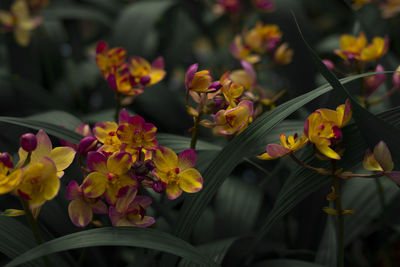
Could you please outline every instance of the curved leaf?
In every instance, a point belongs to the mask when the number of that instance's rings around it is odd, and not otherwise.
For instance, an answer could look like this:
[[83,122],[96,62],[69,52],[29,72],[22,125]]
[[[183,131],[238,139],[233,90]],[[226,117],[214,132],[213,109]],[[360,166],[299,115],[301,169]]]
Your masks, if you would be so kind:
[[81,135],[71,130],[50,123],[34,120],[22,118],[12,117],[0,117],[0,122],[8,123],[25,127],[37,130],[41,129],[45,130],[48,134],[74,143],[78,143],[82,139]]
[[109,227],[104,228],[89,230],[71,234],[52,240],[34,248],[20,255],[4,266],[7,267],[12,267],[49,254],[72,249],[96,246],[129,246],[153,249],[177,255],[197,263],[209,266],[220,266],[209,258],[199,253],[197,249],[186,242],[167,233],[151,229],[144,228],[122,227],[115,228]]
[[32,115],[28,117],[27,118],[27,119],[37,121],[39,121],[61,126],[66,128],[67,129],[74,131],[82,121],[73,115],[64,111],[61,111],[55,110],[53,111],[49,111],[42,113]]
[[277,259],[275,260],[269,260],[258,263],[253,267],[292,267],[294,266],[299,267],[325,267],[322,265],[316,264],[314,263],[297,260],[287,259]]

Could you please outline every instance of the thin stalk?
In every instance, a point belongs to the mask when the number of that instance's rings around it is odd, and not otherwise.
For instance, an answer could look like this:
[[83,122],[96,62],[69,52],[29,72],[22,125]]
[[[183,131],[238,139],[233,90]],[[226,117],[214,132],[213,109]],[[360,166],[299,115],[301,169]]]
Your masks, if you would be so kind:
[[200,107],[200,110],[198,116],[196,117],[192,133],[192,136],[190,146],[191,149],[195,149],[198,137],[198,133],[199,125],[201,118],[203,114],[202,109],[202,107]]
[[[27,220],[32,232],[37,244],[39,245],[43,243],[43,240],[40,233],[37,222],[32,213],[29,207],[29,206],[28,202],[24,199],[21,199],[21,203],[25,213]],[[43,256],[45,257],[42,257],[44,264],[46,267],[50,267],[51,266],[49,262],[49,260],[47,256]]]
[[121,102],[122,98],[121,100],[122,95],[121,94],[117,92],[115,96],[116,102],[116,106],[114,118],[114,119],[117,123],[119,119],[119,117],[121,106]]
[[338,261],[338,267],[344,267],[344,219],[342,205],[341,200],[340,183],[340,179],[336,174],[336,162],[337,161],[333,160],[331,162],[332,166],[332,170],[333,180],[335,191],[337,195],[337,197],[335,200],[335,204],[338,215],[337,216],[338,219],[337,224],[337,232],[338,248],[338,252],[337,256],[338,258],[337,263]]

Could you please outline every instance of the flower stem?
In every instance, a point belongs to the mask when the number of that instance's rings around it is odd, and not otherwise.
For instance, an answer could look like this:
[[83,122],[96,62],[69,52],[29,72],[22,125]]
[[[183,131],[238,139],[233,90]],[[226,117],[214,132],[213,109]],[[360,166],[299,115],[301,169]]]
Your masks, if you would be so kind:
[[117,92],[115,96],[116,102],[116,106],[114,118],[115,121],[118,122],[120,110],[121,108],[121,94]]
[[202,115],[203,115],[202,108],[200,108],[200,111],[198,115],[195,120],[193,129],[192,134],[192,136],[190,146],[191,149],[195,149],[196,147],[197,140],[198,136],[198,131],[199,125]]
[[[27,201],[23,199],[21,199],[21,203],[23,208],[25,212],[25,217],[26,215],[27,220],[32,232],[37,244],[39,245],[43,243],[43,240],[40,234],[39,228],[38,227],[37,222],[32,213],[29,207],[29,205]],[[43,256],[45,257],[42,257],[44,264],[46,267],[50,267],[51,266],[49,262],[49,260],[47,256]]]
[[336,173],[336,162],[337,161],[333,160],[331,162],[334,187],[337,197],[335,200],[335,204],[338,215],[337,216],[338,220],[337,221],[337,231],[338,251],[337,255],[338,263],[338,267],[344,267],[344,219],[342,205],[341,201],[340,182],[340,178]]

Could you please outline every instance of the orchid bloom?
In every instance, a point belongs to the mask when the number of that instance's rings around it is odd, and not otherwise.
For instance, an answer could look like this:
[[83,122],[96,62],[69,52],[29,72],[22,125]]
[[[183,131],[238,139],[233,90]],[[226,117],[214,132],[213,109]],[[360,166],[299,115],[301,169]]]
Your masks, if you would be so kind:
[[371,44],[368,44],[364,33],[362,31],[357,38],[351,35],[345,34],[340,37],[340,50],[335,50],[335,53],[343,59],[350,61],[354,59],[364,61],[364,62],[373,61],[381,57],[386,53],[388,49],[389,41],[388,37],[383,38],[379,37],[374,38]]
[[124,146],[124,148],[134,156],[137,154],[134,152],[139,152],[143,149],[148,150],[155,150],[157,147],[156,133],[157,129],[154,125],[150,123],[146,123],[144,119],[138,115],[130,116],[128,112],[124,108],[120,114],[119,121],[119,125],[116,134],[119,139]]
[[124,62],[126,57],[126,50],[120,47],[110,49],[107,43],[101,40],[97,45],[96,50],[96,62],[101,71],[104,78],[107,79],[115,67],[119,71],[125,68],[126,66]]
[[132,158],[130,154],[126,152],[117,152],[108,157],[108,159],[102,154],[98,152],[89,152],[87,158],[88,167],[92,171],[87,177],[99,183],[101,182],[105,184],[104,190],[104,194],[105,198],[109,204],[114,205],[120,193],[124,191],[128,187],[137,185],[137,181],[128,173],[131,167],[132,163]]
[[[245,60],[241,60],[241,64],[243,68],[243,69],[239,70],[235,70],[230,73],[229,78],[235,83],[239,84],[243,86],[245,90],[250,90],[256,83],[256,73],[252,65],[246,61]],[[222,76],[221,79],[222,81]]]
[[182,190],[188,193],[195,193],[201,190],[203,186],[203,179],[200,173],[194,168],[197,158],[195,150],[191,149],[184,150],[177,156],[175,152],[169,148],[165,147],[159,147],[155,152],[153,160],[156,168],[153,170],[153,174],[159,179],[166,184],[166,194],[169,199],[176,199],[182,194]]
[[279,158],[290,154],[302,148],[307,144],[308,140],[303,134],[299,139],[297,133],[293,136],[286,137],[286,135],[282,134],[280,136],[280,145],[274,144],[268,144],[266,148],[266,152],[256,157],[263,160],[271,160]]
[[[368,90],[366,97],[368,97],[372,95],[378,88],[381,85],[385,82],[386,78],[386,74],[384,73],[380,73],[364,78],[364,82],[365,86]],[[375,72],[382,72],[385,70],[384,69],[379,63],[376,67]]]
[[234,39],[230,46],[230,49],[234,57],[240,60],[244,60],[252,64],[256,63],[260,61],[260,56],[258,55],[251,54],[251,50],[250,46],[246,45],[243,44],[242,36],[238,35],[234,38]]
[[130,187],[124,196],[117,199],[115,206],[111,206],[109,212],[109,217],[111,221],[113,226],[126,226],[147,227],[155,223],[155,218],[148,216],[145,215],[146,209],[152,202],[151,198],[146,196],[141,196],[137,195],[137,187]]
[[103,144],[98,150],[107,154],[111,154],[115,152],[120,151],[121,146],[121,142],[116,134],[117,128],[118,130],[118,124],[114,122],[110,122],[106,121],[107,122],[101,122],[94,125],[93,131],[94,135],[97,139],[97,140]]
[[251,30],[245,34],[245,43],[254,51],[258,53],[263,53],[266,51],[272,51],[280,41],[283,35],[278,26],[273,24],[269,24],[265,25],[261,22],[257,22],[256,27]]
[[199,93],[203,93],[211,91],[209,87],[212,83],[212,78],[209,70],[196,71],[198,70],[198,64],[196,63],[192,65],[188,68],[188,69],[185,76],[185,84],[187,92],[192,91]]
[[137,88],[133,88],[131,81],[132,77],[128,71],[118,71],[116,67],[114,66],[113,66],[107,78],[107,81],[111,88],[115,91],[123,95],[136,96],[144,92],[143,89]]
[[159,57],[150,64],[146,59],[139,57],[133,57],[130,61],[129,69],[130,73],[133,77],[133,86],[138,86],[142,88],[144,87],[148,87],[157,83],[161,81],[165,77],[166,73],[164,69],[164,62],[162,57]]
[[237,83],[235,83],[229,78],[230,72],[227,72],[221,76],[221,85],[222,83],[221,91],[227,103],[229,104],[228,109],[236,107],[236,102],[239,102],[238,98],[243,94],[244,88],[243,86]]
[[308,117],[304,126],[304,134],[308,139],[312,143],[313,143],[320,153],[325,156],[332,159],[340,160],[340,155],[329,146],[335,143],[341,141],[342,137],[341,128],[347,124],[351,118],[352,113],[351,108],[350,102],[347,98],[346,103],[337,107],[336,111],[328,109],[318,109]]
[[[37,141],[37,147],[31,154],[30,161],[28,166],[40,162],[45,157],[51,160],[55,165],[57,172],[58,177],[60,178],[64,175],[64,171],[73,162],[76,152],[73,148],[65,146],[57,147],[53,149],[51,141],[47,134],[43,130],[39,130],[36,135]],[[16,168],[20,168],[24,164],[28,157],[28,153],[24,149],[20,148],[18,152],[19,157],[19,161]]]
[[22,170],[20,169],[13,171],[14,165],[10,156],[8,153],[0,153],[0,194],[5,194],[13,190],[20,184],[21,180],[21,178]]
[[391,154],[385,142],[381,140],[374,148],[373,153],[368,149],[366,152],[363,162],[363,167],[368,170],[373,171],[377,171],[381,172],[388,177],[398,184],[400,184],[400,171],[393,171],[394,165],[392,159]]
[[26,0],[17,0],[12,4],[10,12],[0,10],[0,22],[4,28],[14,31],[14,36],[17,43],[22,46],[28,46],[30,42],[31,31],[35,29],[39,25],[43,22],[41,17],[31,17],[29,13],[29,8]]
[[100,196],[105,192],[106,182],[99,176],[92,175],[86,177],[83,182],[81,186],[74,180],[69,183],[66,189],[66,199],[72,201],[69,203],[68,210],[69,216],[71,220],[76,226],[81,227],[85,227],[91,222],[93,217],[93,213],[101,214],[105,214],[108,212],[108,208],[104,202],[100,200]]
[[235,107],[230,109],[224,110],[220,110],[213,116],[215,123],[206,125],[203,126],[209,127],[213,127],[214,134],[219,135],[228,135],[239,134],[247,128],[248,124],[252,122],[253,118],[253,103],[247,100],[243,100]]
[[27,200],[29,204],[30,209],[34,209],[38,208],[43,205],[46,201],[54,198],[57,194],[59,190],[60,185],[60,181],[57,175],[57,168],[52,159],[45,157],[41,157],[40,161],[29,164],[23,171],[21,181],[19,185],[15,188],[15,192],[23,199]]
[[282,65],[286,65],[290,63],[292,59],[294,53],[293,49],[289,49],[289,45],[287,43],[283,43],[277,48],[274,54],[274,61],[279,64]]

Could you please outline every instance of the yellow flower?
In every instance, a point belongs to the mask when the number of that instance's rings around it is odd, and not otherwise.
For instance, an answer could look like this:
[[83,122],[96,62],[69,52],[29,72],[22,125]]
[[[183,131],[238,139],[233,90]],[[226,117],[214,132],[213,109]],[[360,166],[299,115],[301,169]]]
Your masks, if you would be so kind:
[[266,148],[266,153],[260,154],[262,155],[256,156],[260,159],[265,160],[271,160],[279,158],[287,155],[302,148],[307,144],[308,140],[304,135],[299,138],[298,137],[296,133],[294,136],[290,136],[287,138],[284,134],[280,134],[280,145],[274,144],[268,144]]

